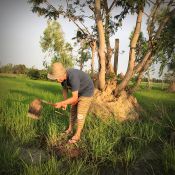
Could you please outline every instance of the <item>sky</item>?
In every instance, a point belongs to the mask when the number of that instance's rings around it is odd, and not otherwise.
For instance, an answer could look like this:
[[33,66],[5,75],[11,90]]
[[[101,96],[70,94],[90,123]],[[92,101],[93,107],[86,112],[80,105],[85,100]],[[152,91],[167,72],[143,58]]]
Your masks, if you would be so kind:
[[[40,38],[42,35],[44,30],[47,26],[47,18],[37,16],[37,14],[32,13],[31,9],[31,5],[27,3],[27,0],[0,0],[0,60],[0,64],[3,65],[10,63],[15,64],[24,64],[28,67],[34,66],[35,68],[42,69],[43,67],[44,54],[40,46]],[[119,58],[119,62],[118,73],[122,72],[125,73],[127,68],[128,61],[129,55],[129,38],[130,34],[134,27],[136,20],[136,15],[128,15],[124,21],[122,26],[111,39],[111,46],[114,47],[115,39],[119,38],[120,42],[119,53],[120,51]],[[68,43],[73,43],[72,39],[75,35],[76,31],[76,26],[67,20],[61,18],[57,20],[61,24],[65,39]],[[146,19],[144,15],[142,26],[142,30],[146,35]],[[89,21],[86,25],[90,25]],[[88,67],[91,64],[87,63]],[[126,51],[123,54],[122,51]],[[97,64],[97,58],[96,61]]]

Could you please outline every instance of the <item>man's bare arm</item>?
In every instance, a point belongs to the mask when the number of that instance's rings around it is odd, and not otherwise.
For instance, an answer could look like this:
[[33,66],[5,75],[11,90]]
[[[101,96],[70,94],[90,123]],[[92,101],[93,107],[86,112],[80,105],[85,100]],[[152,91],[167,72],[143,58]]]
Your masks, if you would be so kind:
[[76,104],[78,101],[78,91],[74,91],[73,93],[72,91],[72,97],[68,98],[68,99],[61,102],[63,105],[74,104]]
[[62,90],[64,100],[66,100],[68,95],[68,90],[67,89],[63,89],[63,92]]

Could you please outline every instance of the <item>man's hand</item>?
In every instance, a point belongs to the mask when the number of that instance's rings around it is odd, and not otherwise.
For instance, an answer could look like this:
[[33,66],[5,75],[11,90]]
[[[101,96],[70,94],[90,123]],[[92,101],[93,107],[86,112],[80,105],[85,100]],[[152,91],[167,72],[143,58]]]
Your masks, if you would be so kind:
[[55,103],[54,106],[56,108],[63,108],[61,109],[66,110],[67,106],[68,105],[61,102],[57,102],[59,103]]
[[62,109],[65,110],[66,110],[67,106],[67,104],[63,105],[62,104]]
[[55,103],[54,106],[56,108],[61,108],[63,106],[62,102],[57,102],[59,103]]

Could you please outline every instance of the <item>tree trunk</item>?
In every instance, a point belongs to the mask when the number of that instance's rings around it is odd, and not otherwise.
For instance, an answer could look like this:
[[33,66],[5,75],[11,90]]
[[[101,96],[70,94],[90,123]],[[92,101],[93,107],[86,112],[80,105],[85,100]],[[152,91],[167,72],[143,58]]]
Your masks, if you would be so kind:
[[129,57],[128,68],[124,78],[120,84],[119,84],[115,90],[114,95],[116,96],[123,90],[124,90],[127,85],[129,81],[132,77],[133,75],[133,71],[135,64],[135,48],[140,34],[141,26],[143,12],[144,11],[140,10],[137,17],[136,25],[132,39],[130,45],[130,50]]
[[143,76],[144,72],[140,72],[138,76],[135,84],[131,90],[130,89],[130,93],[132,93],[133,94],[138,88],[141,83]]
[[96,42],[94,39],[91,43],[90,41],[90,45],[92,53],[91,67],[91,74],[93,77],[94,73],[94,61],[96,46]]
[[150,73],[149,70],[147,75],[148,77],[148,89],[152,88],[151,87],[151,82]]
[[83,68],[83,64],[81,60],[80,62],[80,70],[84,69]]
[[130,89],[130,93],[134,93],[138,88],[140,84],[143,77],[144,72],[148,69],[152,62],[152,60],[151,56],[150,56],[144,66],[145,67],[141,67],[143,68],[138,72],[138,77],[136,82],[134,86]]
[[118,61],[119,49],[119,39],[115,39],[115,48],[114,61],[114,71],[117,76],[118,65]]
[[108,3],[107,0],[104,1],[106,16],[105,17],[105,38],[107,50],[106,57],[106,75],[109,75],[114,72],[113,67],[111,63],[111,59],[113,54],[113,49],[111,47],[110,42],[110,38],[109,40],[110,36],[109,31],[108,27],[109,28],[110,12],[108,7]]
[[100,67],[99,70],[99,89],[102,90],[104,89],[105,85],[105,58],[106,60],[105,55],[105,38],[103,25],[102,21],[101,12],[101,7],[100,0],[95,0],[95,15],[97,27],[98,34],[99,40],[99,50],[98,48],[99,62]]

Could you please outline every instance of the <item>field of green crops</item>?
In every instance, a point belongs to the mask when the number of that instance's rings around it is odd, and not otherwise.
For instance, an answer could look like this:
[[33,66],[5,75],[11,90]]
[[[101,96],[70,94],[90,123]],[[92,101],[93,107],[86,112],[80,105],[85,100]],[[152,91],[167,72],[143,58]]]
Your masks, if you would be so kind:
[[147,89],[145,84],[142,84],[141,89],[134,94],[144,111],[139,120],[135,121],[129,121],[122,123],[111,120],[105,123],[92,115],[88,115],[81,140],[78,146],[84,152],[78,157],[72,159],[68,157],[58,157],[51,150],[52,145],[56,144],[60,135],[66,128],[68,123],[69,107],[67,111],[60,111],[63,115],[56,113],[54,108],[45,105],[42,112],[40,120],[33,120],[27,117],[28,104],[35,98],[40,98],[52,102],[57,102],[62,99],[61,88],[57,83],[53,82],[35,80],[31,80],[24,77],[16,77],[0,76],[0,174],[7,175],[90,175],[123,175],[127,174],[130,175],[175,174],[175,94],[166,92],[166,85],[162,88],[161,84],[152,84],[152,89]]

